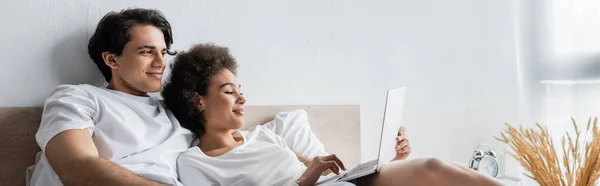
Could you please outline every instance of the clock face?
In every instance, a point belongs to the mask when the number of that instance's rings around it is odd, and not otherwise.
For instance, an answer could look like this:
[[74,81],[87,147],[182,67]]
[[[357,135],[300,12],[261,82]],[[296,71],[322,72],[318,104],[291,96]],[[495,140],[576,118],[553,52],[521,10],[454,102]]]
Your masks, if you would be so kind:
[[480,161],[478,165],[478,168],[479,172],[495,177],[497,176],[499,167],[497,162],[496,159],[490,156],[484,156]]

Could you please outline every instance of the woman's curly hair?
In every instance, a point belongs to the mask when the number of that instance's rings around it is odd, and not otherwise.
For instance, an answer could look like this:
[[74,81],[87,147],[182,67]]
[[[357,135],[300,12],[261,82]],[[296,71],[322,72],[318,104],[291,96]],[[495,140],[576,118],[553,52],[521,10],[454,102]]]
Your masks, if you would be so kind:
[[194,46],[187,52],[179,53],[175,58],[173,64],[171,64],[171,71],[170,76],[163,88],[161,94],[168,109],[172,111],[174,115],[182,126],[192,131],[197,138],[204,134],[205,128],[205,119],[203,114],[198,107],[199,103],[194,93],[202,96],[206,96],[212,77],[223,70],[227,69],[235,75],[238,65],[236,61],[229,52],[228,48],[215,45],[210,44],[199,44]]

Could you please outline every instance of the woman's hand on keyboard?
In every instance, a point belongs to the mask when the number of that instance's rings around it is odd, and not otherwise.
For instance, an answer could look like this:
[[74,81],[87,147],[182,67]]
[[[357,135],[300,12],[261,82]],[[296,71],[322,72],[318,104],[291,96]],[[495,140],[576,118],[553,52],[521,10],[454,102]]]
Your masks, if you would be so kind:
[[309,185],[313,185],[317,182],[319,178],[326,170],[330,170],[336,174],[339,174],[340,170],[347,170],[341,161],[335,154],[332,154],[327,156],[319,156],[312,159],[304,173],[300,176],[296,182],[299,186]]

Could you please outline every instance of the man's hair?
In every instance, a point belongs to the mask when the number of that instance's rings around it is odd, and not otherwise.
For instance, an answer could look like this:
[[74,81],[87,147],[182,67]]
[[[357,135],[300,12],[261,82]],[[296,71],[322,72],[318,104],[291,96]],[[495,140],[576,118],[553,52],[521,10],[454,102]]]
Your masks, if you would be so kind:
[[[88,48],[88,53],[90,57],[97,66],[108,83],[112,78],[111,69],[105,63],[102,56],[102,53],[107,51],[118,56],[121,55],[126,43],[131,40],[130,29],[136,25],[150,25],[156,27],[161,30],[164,36],[165,42],[168,50],[173,42],[172,35],[171,26],[161,12],[157,10],[136,8],[134,9],[127,9],[120,12],[110,12],[103,17],[98,24],[96,29],[89,41]],[[169,52],[172,56],[175,53]]]
[[197,97],[193,96],[196,93],[201,96],[206,96],[213,76],[226,69],[230,71],[235,75],[238,65],[236,61],[229,52],[229,48],[217,46],[213,44],[201,44],[193,46],[188,52],[179,53],[175,58],[171,66],[171,71],[170,76],[165,84],[161,93],[167,108],[172,111],[174,115],[183,127],[192,131],[197,138],[204,134],[205,128],[205,117],[198,107],[199,103]]

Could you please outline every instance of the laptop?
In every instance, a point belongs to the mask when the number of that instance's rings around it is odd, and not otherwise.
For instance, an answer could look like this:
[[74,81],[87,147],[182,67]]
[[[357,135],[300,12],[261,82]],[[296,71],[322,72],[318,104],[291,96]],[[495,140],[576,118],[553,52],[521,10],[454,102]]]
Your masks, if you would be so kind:
[[338,175],[332,174],[334,176],[324,176],[316,183],[328,182],[332,180],[339,181],[348,181],[378,172],[382,166],[391,161],[396,155],[395,147],[397,143],[396,138],[399,129],[402,125],[405,96],[406,88],[404,87],[397,88],[388,90],[385,105],[383,118],[382,129],[380,136],[380,143],[378,153],[378,158],[358,165],[350,170],[342,172]]

